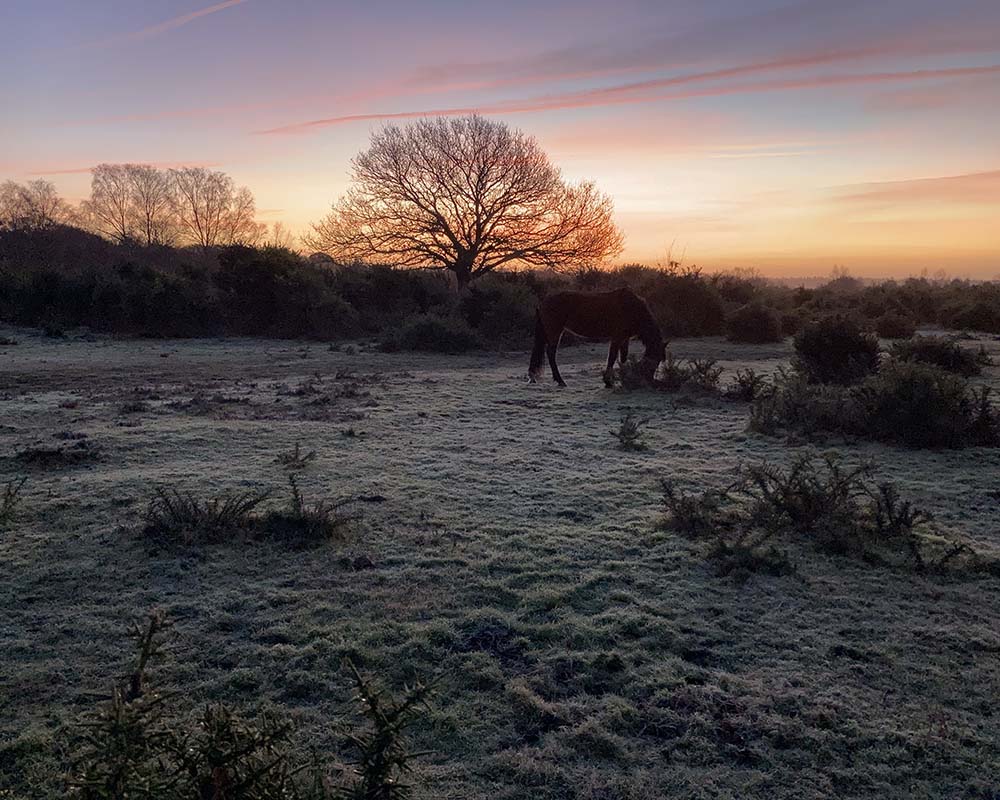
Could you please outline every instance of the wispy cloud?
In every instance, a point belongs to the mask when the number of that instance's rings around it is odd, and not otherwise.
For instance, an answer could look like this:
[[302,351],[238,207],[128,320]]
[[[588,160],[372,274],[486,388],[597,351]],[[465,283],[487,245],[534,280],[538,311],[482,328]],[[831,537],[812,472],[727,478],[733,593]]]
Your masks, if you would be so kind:
[[860,184],[837,187],[839,202],[887,204],[912,203],[962,203],[1000,205],[1000,170],[995,170],[957,175]]
[[198,19],[244,3],[249,0],[224,0],[224,1],[145,27],[135,31],[127,32],[89,44],[88,47],[100,47],[144,40],[154,37],[186,25]]
[[692,98],[869,84],[884,84],[1000,74],[1000,64],[984,66],[828,75],[717,85],[666,93],[661,90],[701,80],[717,79],[720,72],[731,74],[742,68],[734,68],[693,75],[664,78],[568,93],[554,94],[518,101],[508,101],[477,106],[448,107],[394,112],[374,112],[335,116],[299,122],[258,131],[262,134],[300,134],[313,130],[356,122],[407,119],[434,116],[455,116],[473,113],[490,114],[514,114],[602,106],[662,102]]
[[[220,166],[221,162],[187,161],[161,162],[135,161],[122,162],[117,163],[130,163],[153,167],[159,169],[165,169],[191,167],[199,167],[212,168]],[[42,168],[30,170],[22,173],[29,176],[50,176],[80,174],[90,173],[96,165],[76,167]]]

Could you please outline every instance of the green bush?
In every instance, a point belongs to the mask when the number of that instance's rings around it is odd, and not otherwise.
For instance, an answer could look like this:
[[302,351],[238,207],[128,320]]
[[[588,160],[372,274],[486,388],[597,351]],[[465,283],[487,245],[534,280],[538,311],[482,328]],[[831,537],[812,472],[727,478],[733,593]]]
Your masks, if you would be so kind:
[[975,353],[961,346],[956,342],[948,338],[931,336],[921,336],[908,341],[895,344],[890,351],[891,357],[898,361],[931,365],[967,377],[981,374],[984,363],[988,364],[989,360],[984,353]]
[[810,382],[846,385],[855,383],[877,370],[879,359],[879,348],[877,339],[874,335],[863,330],[857,322],[850,318],[834,315],[810,323],[795,337],[796,367]]
[[752,303],[743,306],[735,311],[730,317],[727,323],[728,340],[735,342],[758,344],[763,343],[777,342],[783,339],[782,323],[777,313],[771,309],[756,303]]
[[454,354],[480,348],[484,345],[481,340],[465,321],[457,317],[444,317],[432,314],[422,314],[407,319],[396,329],[388,331],[380,341],[380,349],[386,352],[413,351],[423,351]]

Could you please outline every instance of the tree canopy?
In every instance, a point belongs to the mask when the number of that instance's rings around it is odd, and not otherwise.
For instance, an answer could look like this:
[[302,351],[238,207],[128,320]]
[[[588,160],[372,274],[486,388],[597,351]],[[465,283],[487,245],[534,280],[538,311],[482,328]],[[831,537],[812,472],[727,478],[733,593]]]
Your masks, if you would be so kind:
[[622,251],[622,235],[612,220],[612,201],[590,182],[568,183],[533,138],[500,122],[476,116],[427,119],[402,127],[389,125],[373,136],[369,149],[352,160],[352,184],[327,217],[315,225],[305,244],[338,260],[448,269],[455,273],[460,287],[478,276],[505,265],[525,265],[563,269],[595,264]]

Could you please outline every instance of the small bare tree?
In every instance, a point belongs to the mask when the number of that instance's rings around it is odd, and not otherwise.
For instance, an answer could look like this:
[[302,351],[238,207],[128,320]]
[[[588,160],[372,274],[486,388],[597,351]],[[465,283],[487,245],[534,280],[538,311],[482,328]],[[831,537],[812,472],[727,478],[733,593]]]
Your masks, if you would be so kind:
[[474,116],[422,120],[402,128],[390,124],[372,137],[370,148],[352,160],[352,186],[304,240],[307,245],[340,261],[362,260],[375,263],[442,268],[454,272],[460,289],[477,277],[502,266],[516,264],[566,269],[597,263],[622,251],[622,236],[612,220],[612,201],[591,183],[568,184],[533,138],[500,122]]
[[35,180],[24,184],[8,181],[0,185],[0,228],[32,230],[73,223],[77,216],[75,209],[60,196],[52,183],[44,180]]

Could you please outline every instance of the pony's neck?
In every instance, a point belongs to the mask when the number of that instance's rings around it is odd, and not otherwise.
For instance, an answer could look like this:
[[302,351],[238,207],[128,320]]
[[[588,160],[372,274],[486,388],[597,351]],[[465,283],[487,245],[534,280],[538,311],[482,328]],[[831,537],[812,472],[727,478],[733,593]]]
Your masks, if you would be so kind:
[[652,356],[662,350],[664,346],[664,342],[658,327],[653,319],[648,313],[640,321],[638,335],[644,346],[646,351],[646,355]]

